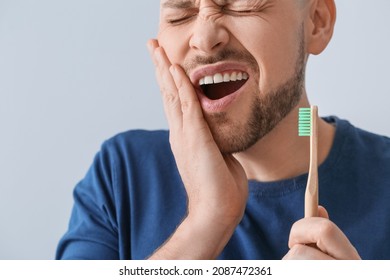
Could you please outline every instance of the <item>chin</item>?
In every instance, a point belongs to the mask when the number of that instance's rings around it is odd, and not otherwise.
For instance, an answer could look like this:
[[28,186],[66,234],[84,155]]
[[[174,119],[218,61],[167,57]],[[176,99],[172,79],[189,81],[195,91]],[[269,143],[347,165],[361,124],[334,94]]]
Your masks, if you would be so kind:
[[[205,117],[208,123],[215,142],[222,154],[232,154],[242,152],[248,149],[256,143],[261,137],[258,136],[261,134],[251,131],[254,128],[249,125],[248,121],[246,125],[239,122],[229,121],[226,113],[218,113],[211,116]],[[260,133],[261,129],[260,129],[255,130]]]

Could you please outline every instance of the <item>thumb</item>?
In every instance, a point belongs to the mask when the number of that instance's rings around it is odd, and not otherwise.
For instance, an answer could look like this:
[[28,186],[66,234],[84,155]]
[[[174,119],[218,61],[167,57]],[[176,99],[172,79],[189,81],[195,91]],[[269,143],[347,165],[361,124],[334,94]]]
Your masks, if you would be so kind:
[[329,215],[326,209],[322,206],[318,206],[318,213],[319,217],[320,217],[324,218],[329,219]]

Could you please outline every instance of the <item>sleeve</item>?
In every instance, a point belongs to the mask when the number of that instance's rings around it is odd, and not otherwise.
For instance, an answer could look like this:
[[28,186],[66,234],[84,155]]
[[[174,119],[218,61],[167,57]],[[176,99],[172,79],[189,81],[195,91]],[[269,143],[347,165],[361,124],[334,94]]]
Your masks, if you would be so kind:
[[103,145],[102,150],[96,155],[92,165],[83,180],[77,184],[74,190],[74,203],[69,224],[68,230],[59,242],[56,253],[56,259],[74,259],[105,260],[119,259],[118,246],[118,231],[113,188],[115,184],[115,171],[114,158]]

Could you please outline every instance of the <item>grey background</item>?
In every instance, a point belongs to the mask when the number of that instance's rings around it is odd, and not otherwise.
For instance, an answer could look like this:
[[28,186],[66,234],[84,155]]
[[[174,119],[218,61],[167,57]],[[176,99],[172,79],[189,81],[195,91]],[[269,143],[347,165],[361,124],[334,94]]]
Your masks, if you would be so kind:
[[[154,77],[154,71],[145,47],[147,39],[155,36],[158,22],[158,0],[137,1],[123,0],[0,0],[0,259],[53,259],[57,242],[66,229],[72,203],[72,190],[76,183],[82,178],[103,141],[121,131],[137,128],[154,129],[167,127]],[[307,87],[311,101],[319,106],[321,115],[334,114],[350,120],[353,124],[377,133],[390,135],[388,120],[390,116],[389,104],[390,24],[390,0],[338,0],[338,19],[335,36],[328,49],[320,56],[311,58],[307,78]]]

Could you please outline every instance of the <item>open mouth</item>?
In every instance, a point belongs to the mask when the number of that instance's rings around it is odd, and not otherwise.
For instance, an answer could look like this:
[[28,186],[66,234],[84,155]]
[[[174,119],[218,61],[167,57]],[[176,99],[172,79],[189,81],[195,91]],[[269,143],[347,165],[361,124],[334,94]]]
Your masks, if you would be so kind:
[[248,74],[244,72],[231,72],[229,73],[218,73],[213,76],[205,76],[199,80],[199,84],[201,88],[204,95],[211,100],[216,100],[221,99],[235,92],[241,88],[245,84],[249,78]]

